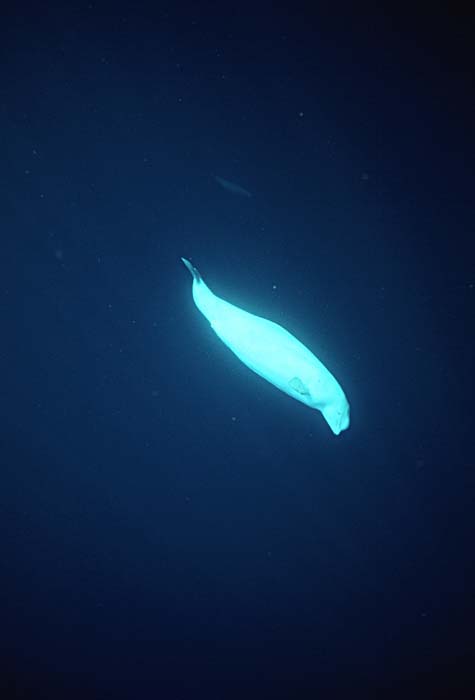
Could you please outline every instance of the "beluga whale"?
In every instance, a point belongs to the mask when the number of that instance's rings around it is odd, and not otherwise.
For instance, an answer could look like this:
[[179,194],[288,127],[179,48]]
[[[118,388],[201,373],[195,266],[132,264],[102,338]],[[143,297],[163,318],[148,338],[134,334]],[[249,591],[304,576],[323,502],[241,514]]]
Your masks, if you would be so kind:
[[200,273],[188,259],[181,258],[192,276],[192,295],[197,308],[206,317],[215,333],[232,352],[250,369],[293,398],[321,412],[333,433],[337,435],[350,426],[350,407],[344,392],[335,377],[311,351],[284,328],[276,323],[248,312],[215,295],[205,283]]

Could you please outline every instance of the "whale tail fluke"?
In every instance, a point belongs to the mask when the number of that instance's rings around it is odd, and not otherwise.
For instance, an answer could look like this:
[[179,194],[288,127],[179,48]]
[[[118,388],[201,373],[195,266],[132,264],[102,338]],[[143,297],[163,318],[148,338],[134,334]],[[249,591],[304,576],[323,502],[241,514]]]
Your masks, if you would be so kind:
[[201,276],[198,270],[192,265],[190,261],[182,257],[181,259],[191,274],[194,280],[199,284],[202,280]]

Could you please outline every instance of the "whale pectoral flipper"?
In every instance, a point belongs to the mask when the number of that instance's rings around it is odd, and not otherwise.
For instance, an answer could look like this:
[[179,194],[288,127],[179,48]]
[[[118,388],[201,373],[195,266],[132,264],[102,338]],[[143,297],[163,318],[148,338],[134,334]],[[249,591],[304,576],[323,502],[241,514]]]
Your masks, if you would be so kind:
[[246,366],[282,391],[313,409],[320,411],[334,434],[338,435],[350,426],[350,408],[346,397],[342,388],[336,379],[317,357],[296,338],[280,325],[240,309],[214,294],[203,280],[198,270],[186,258],[181,259],[193,277],[192,292],[193,298],[197,307],[206,318],[219,338]]
[[295,391],[299,394],[303,396],[311,394],[308,388],[302,381],[299,377],[293,377],[289,382],[289,386]]

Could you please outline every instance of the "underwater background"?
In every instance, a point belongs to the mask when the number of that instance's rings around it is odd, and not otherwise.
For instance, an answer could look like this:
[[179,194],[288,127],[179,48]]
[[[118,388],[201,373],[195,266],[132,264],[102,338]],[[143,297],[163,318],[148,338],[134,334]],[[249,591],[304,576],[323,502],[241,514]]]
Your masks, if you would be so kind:
[[[400,10],[265,4],[75,2],[19,5],[3,12],[0,73],[2,374],[0,475],[2,532],[0,684],[1,698],[144,698],[184,699],[385,697],[466,698],[475,697],[474,566],[474,153],[473,28],[470,15]],[[193,304],[190,277],[179,258],[190,258],[215,293],[251,312],[278,322],[305,343],[340,380],[351,406],[351,428],[335,438],[320,413],[292,400],[243,366],[219,340]]]

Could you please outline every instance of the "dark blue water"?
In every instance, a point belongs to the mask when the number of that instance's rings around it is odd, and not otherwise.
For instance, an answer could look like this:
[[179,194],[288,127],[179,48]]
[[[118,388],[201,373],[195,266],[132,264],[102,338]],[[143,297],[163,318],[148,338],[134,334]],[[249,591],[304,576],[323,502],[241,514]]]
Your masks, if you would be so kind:
[[[70,9],[50,5],[12,10],[2,18],[0,119],[2,360],[1,435],[2,597],[0,672],[4,698],[143,698],[184,699],[384,697],[471,698],[474,692],[474,451],[473,362],[475,277],[473,249],[473,95],[469,16],[350,12],[196,4],[123,6],[83,2]],[[190,257],[214,291],[237,305],[282,324],[309,346],[341,381],[351,404],[352,427],[336,439],[320,415],[286,396],[245,368],[220,342],[192,303],[190,278],[179,257]]]

